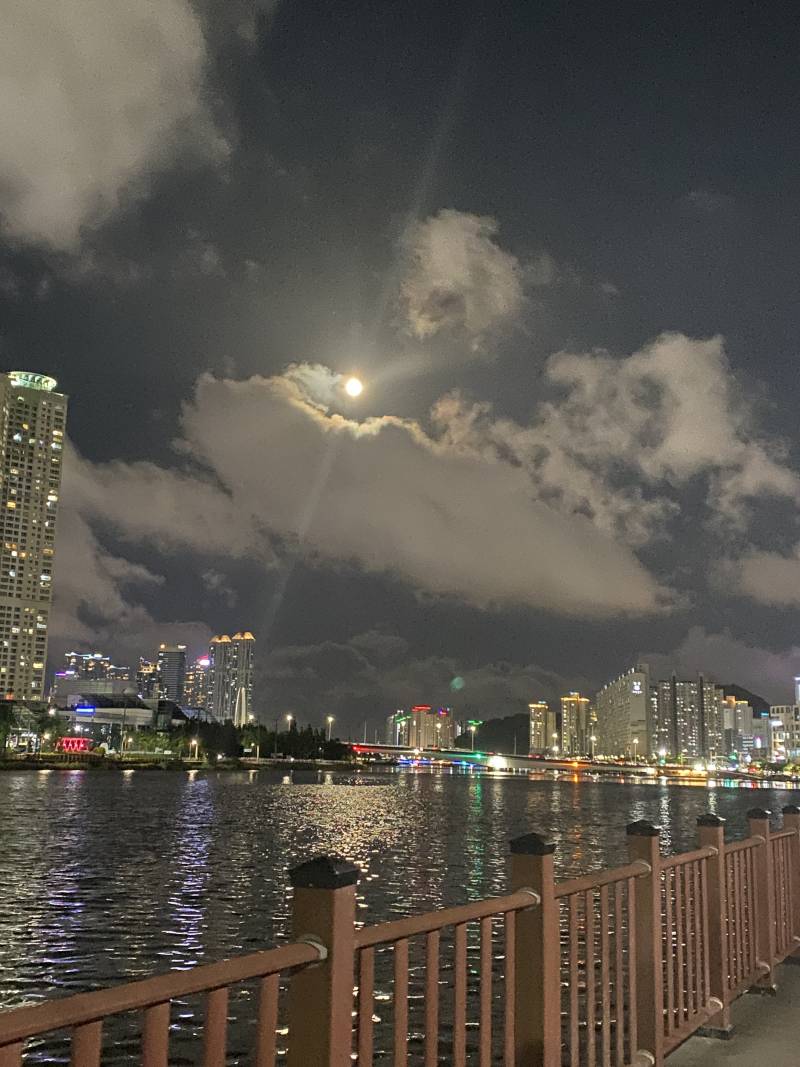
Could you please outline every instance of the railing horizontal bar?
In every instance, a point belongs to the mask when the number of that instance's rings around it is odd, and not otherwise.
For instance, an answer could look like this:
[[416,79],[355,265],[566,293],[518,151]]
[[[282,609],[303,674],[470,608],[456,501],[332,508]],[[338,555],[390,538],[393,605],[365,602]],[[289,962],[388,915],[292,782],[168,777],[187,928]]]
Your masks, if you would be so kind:
[[660,866],[662,871],[668,869],[692,863],[712,856],[717,854],[717,849],[712,846],[706,846],[686,853],[668,856],[662,858]]
[[727,843],[724,847],[724,851],[726,855],[737,852],[752,849],[758,847],[762,842],[761,838],[750,837],[742,840]]
[[0,1046],[45,1033],[91,1022],[119,1013],[146,1008],[175,998],[212,990],[319,961],[321,957],[321,948],[309,943],[299,942],[274,949],[242,956],[181,971],[173,971],[140,981],[15,1009],[0,1015]]
[[789,829],[785,830],[771,832],[769,840],[774,841],[791,837],[797,837],[797,832],[793,829]]
[[650,872],[650,866],[645,861],[637,860],[627,865],[606,871],[599,871],[560,883],[556,885],[554,895],[557,900],[574,894],[587,892],[616,882],[622,882],[631,877],[640,877]]
[[457,925],[489,916],[525,909],[539,903],[539,896],[532,890],[523,889],[513,894],[435,911],[360,929],[355,934],[356,947],[361,948],[390,943],[419,934],[428,933],[453,925]]

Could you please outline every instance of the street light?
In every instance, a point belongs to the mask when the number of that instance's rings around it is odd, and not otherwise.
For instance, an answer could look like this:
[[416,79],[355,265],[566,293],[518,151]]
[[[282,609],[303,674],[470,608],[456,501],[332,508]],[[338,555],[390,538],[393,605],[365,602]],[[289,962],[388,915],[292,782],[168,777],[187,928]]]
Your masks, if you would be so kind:
[[595,735],[591,735],[590,738],[591,745],[591,749],[590,756],[593,761],[595,757],[595,746],[597,739]]
[[634,748],[634,763],[638,763],[638,747],[639,741],[638,737],[633,737],[632,741]]
[[135,690],[131,688],[125,688],[122,693],[123,697],[123,714],[121,728],[121,748],[124,753],[124,739],[126,724],[126,716],[129,697],[137,695]]
[[474,752],[474,746],[476,727],[474,724],[470,724],[469,728],[471,735],[471,748]]
[[335,720],[333,715],[329,715],[326,717],[327,727],[327,739],[330,743],[332,734],[332,726]]

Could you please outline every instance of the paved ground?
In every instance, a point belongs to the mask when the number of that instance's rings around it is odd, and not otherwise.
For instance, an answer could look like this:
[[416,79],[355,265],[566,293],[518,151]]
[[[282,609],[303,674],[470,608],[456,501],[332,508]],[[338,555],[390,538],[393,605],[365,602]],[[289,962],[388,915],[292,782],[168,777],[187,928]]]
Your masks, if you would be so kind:
[[668,1067],[799,1067],[800,1058],[800,966],[786,965],[777,968],[777,997],[764,997],[746,994],[738,999],[732,1007],[733,1035],[730,1040],[724,1041],[698,1037],[693,1037],[667,1059]]

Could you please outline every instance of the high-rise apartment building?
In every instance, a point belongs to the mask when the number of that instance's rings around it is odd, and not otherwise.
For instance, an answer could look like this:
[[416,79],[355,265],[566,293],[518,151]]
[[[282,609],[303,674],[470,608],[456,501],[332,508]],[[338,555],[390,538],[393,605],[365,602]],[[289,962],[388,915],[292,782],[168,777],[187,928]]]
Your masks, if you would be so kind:
[[155,661],[151,661],[141,657],[140,656],[138,668],[136,674],[136,688],[138,695],[144,699],[154,699],[158,697],[159,693],[159,684],[158,665]]
[[678,759],[719,756],[722,752],[723,742],[723,699],[721,690],[701,676],[696,680],[680,680],[674,674],[670,679],[657,682],[657,732],[656,749]]
[[774,705],[770,707],[769,719],[760,718],[756,725],[761,727],[762,731],[768,726],[769,746],[769,762],[797,762],[800,757],[800,705]]
[[229,636],[222,635],[212,638],[209,649],[208,696],[206,708],[219,721],[233,721],[236,726],[245,725],[252,713],[253,667],[255,638],[252,633],[246,631]]
[[168,645],[162,643],[159,647],[157,659],[158,675],[159,697],[181,704],[184,698],[184,684],[186,668],[186,645],[180,644]]
[[551,744],[548,730],[551,722],[551,713],[547,702],[538,701],[529,704],[529,754],[545,755]]
[[581,696],[578,692],[572,692],[561,697],[561,750],[564,755],[585,755],[590,751],[591,745],[589,738],[592,732],[591,727],[591,703],[589,698]]
[[3,528],[0,555],[0,690],[7,700],[43,701],[57,514],[61,482],[67,403],[67,397],[55,391],[57,382],[46,375],[13,370],[0,376],[0,508]]
[[419,749],[451,748],[455,740],[455,724],[449,707],[436,709],[429,705],[417,705],[412,707],[407,718],[400,712],[395,718],[398,727],[397,736],[404,738],[396,743]]
[[601,689],[595,699],[597,754],[628,757],[648,756],[652,753],[655,734],[650,697],[649,670],[646,665],[639,664]]
[[409,716],[403,709],[399,709],[394,713],[386,718],[385,744],[407,747],[408,743],[408,730]]
[[746,700],[742,700],[732,695],[722,697],[722,721],[723,737],[722,752],[727,755],[734,755],[741,758],[752,748],[754,711],[752,707]]
[[192,708],[205,709],[208,697],[208,679],[211,659],[207,656],[199,658],[187,667],[185,675],[183,702],[185,706]]

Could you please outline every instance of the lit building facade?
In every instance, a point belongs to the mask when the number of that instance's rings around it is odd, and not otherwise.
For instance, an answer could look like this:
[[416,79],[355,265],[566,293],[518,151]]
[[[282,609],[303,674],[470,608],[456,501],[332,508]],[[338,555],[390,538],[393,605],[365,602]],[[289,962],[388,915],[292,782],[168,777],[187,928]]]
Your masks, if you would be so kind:
[[645,664],[639,664],[602,688],[595,697],[595,722],[596,752],[603,755],[627,757],[648,756],[652,753],[655,734],[650,696],[649,670]]
[[208,679],[211,659],[207,656],[198,659],[187,667],[184,681],[183,702],[187,707],[205,709],[208,697]]
[[591,725],[591,703],[589,698],[581,696],[578,692],[573,692],[561,697],[561,750],[564,755],[587,755],[591,748],[590,736],[592,732]]
[[387,717],[386,724],[385,743],[391,745],[395,745],[403,747],[408,747],[408,730],[409,716],[403,709],[399,709],[393,714]]
[[768,738],[769,762],[800,762],[800,704],[771,706],[768,722],[769,726],[766,730],[767,719],[759,719],[756,724],[761,726]]
[[754,710],[747,701],[738,699],[734,696],[722,696],[723,752],[728,755],[734,755],[741,758],[752,748]]
[[186,668],[186,645],[180,644],[167,645],[162,643],[159,647],[157,658],[159,697],[171,700],[178,704],[182,703]]
[[212,638],[209,649],[208,688],[207,710],[219,721],[233,721],[236,726],[244,726],[252,713],[253,667],[255,639],[252,633],[246,631],[229,636],[223,635]]
[[723,753],[723,694],[713,683],[705,681],[702,675],[696,680],[683,681],[673,675],[671,679],[657,682],[657,707],[656,750],[676,759],[715,758]]
[[155,661],[151,661],[140,657],[138,668],[136,674],[136,686],[137,692],[142,698],[147,699],[158,698],[159,682],[158,665]]
[[0,556],[0,692],[8,700],[37,701],[44,700],[44,679],[55,545],[56,523],[61,484],[64,441],[66,428],[67,396],[57,392],[55,379],[31,372],[13,371],[0,375],[0,505],[3,526]]
[[452,748],[455,738],[453,717],[449,708],[442,708],[436,709],[428,705],[418,705],[411,708],[408,721],[407,743],[408,747],[424,749],[437,748]]
[[548,731],[551,723],[551,713],[547,702],[538,701],[529,704],[529,754],[545,755],[551,743]]

